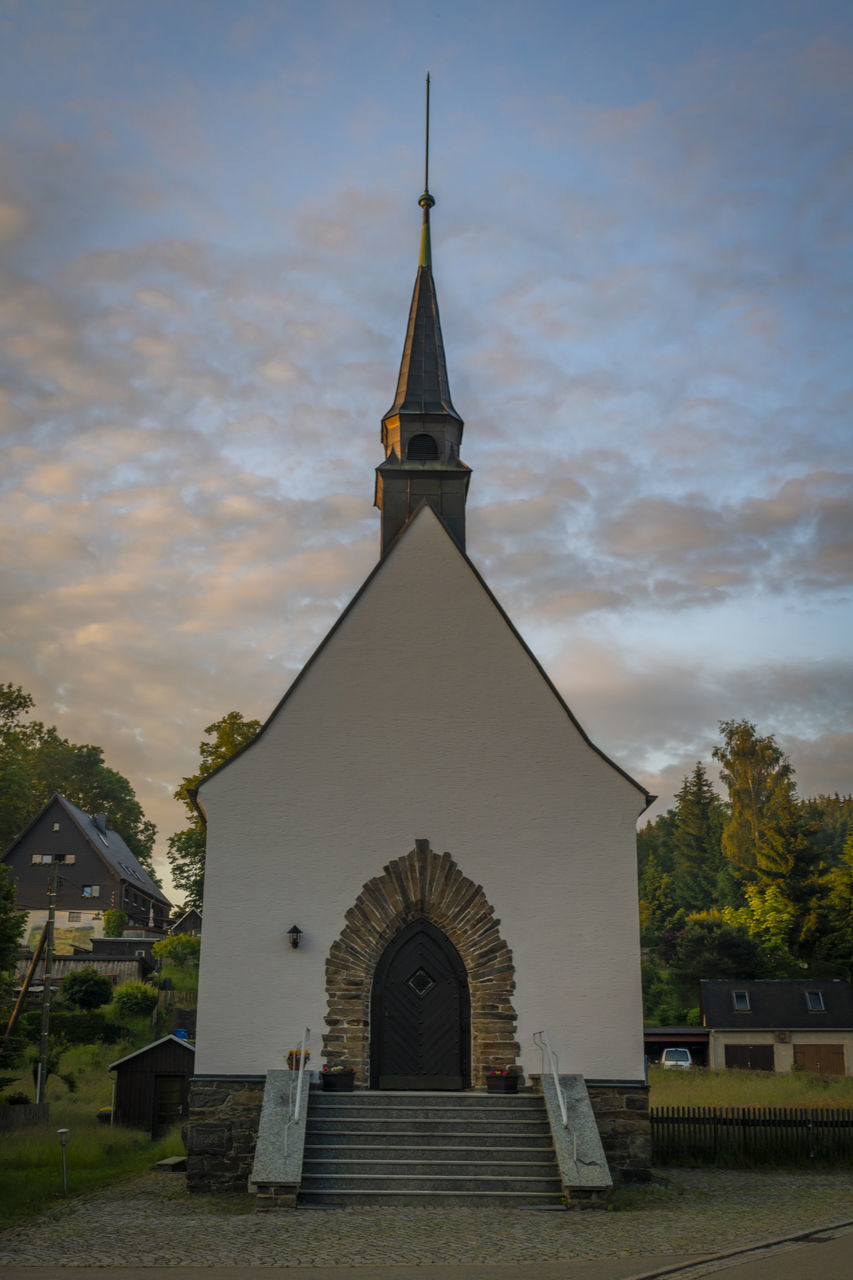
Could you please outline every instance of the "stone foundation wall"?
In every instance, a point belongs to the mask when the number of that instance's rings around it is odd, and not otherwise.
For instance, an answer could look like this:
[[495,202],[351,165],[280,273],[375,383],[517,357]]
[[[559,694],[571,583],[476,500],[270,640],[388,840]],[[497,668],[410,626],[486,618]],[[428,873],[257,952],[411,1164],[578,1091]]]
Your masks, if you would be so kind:
[[646,1085],[617,1083],[612,1085],[587,1085],[589,1095],[602,1143],[614,1183],[649,1181],[651,1175],[652,1148],[649,1109],[649,1091]]
[[217,1078],[196,1077],[190,1081],[189,1116],[183,1132],[187,1153],[187,1189],[191,1192],[246,1192],[253,1164],[264,1092],[264,1077],[231,1077]]

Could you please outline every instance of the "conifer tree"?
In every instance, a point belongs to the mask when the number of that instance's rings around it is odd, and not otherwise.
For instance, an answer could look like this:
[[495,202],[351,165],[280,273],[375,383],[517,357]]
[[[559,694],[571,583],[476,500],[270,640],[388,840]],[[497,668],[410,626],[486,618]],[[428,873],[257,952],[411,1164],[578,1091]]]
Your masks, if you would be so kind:
[[674,843],[673,888],[678,906],[689,912],[705,910],[717,904],[720,878],[723,862],[721,838],[725,817],[725,810],[709,779],[701,761],[697,761],[692,773],[685,777],[676,797]]

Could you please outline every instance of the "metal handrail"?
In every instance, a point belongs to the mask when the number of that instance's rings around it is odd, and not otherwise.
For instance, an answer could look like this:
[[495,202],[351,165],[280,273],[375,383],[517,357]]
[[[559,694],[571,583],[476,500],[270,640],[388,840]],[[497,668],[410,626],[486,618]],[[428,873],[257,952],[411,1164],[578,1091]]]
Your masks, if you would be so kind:
[[296,1101],[294,1111],[294,1119],[297,1124],[299,1122],[301,1101],[303,1087],[304,1073],[308,1044],[310,1040],[310,1029],[306,1026],[302,1040],[298,1046],[300,1059],[297,1084]]
[[299,1059],[299,1066],[296,1076],[296,1099],[293,1103],[293,1087],[292,1072],[288,1090],[289,1096],[288,1100],[289,1110],[284,1132],[284,1153],[286,1158],[288,1151],[290,1126],[300,1122],[300,1114],[304,1075],[308,1044],[310,1040],[310,1029],[306,1026],[302,1037],[297,1046],[297,1052]]
[[561,1119],[563,1128],[568,1129],[569,1125],[567,1107],[565,1095],[559,1079],[558,1068],[558,1057],[551,1045],[549,1036],[547,1031],[541,1030],[533,1033],[533,1039],[542,1054],[542,1074],[546,1073],[545,1059],[546,1053],[548,1060],[548,1069],[553,1078],[555,1088],[560,1109]]

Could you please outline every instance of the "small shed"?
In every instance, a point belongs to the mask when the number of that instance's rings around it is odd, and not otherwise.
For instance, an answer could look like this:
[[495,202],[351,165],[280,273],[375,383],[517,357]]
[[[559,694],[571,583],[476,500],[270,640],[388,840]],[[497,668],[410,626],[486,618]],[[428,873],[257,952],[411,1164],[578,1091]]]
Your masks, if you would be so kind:
[[113,1119],[114,1124],[150,1131],[153,1140],[158,1138],[173,1125],[186,1118],[189,1082],[194,1070],[195,1046],[175,1035],[169,1035],[111,1064],[107,1070],[114,1074]]

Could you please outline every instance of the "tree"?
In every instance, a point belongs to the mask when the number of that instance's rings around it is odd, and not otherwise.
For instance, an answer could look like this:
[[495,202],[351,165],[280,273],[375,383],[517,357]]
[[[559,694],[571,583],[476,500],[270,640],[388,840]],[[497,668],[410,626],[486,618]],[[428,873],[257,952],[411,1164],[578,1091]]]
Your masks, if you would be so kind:
[[0,1010],[5,1004],[13,986],[13,976],[17,952],[26,927],[27,915],[18,910],[15,882],[7,867],[0,865]]
[[128,780],[105,764],[102,747],[74,744],[61,737],[55,728],[26,719],[34,705],[32,697],[19,687],[7,683],[0,685],[0,848],[5,849],[56,791],[90,815],[104,813],[108,826],[120,834],[136,858],[159,885],[152,858],[156,827],[147,820]]
[[201,908],[203,899],[205,860],[205,831],[203,822],[196,808],[192,794],[202,779],[252,741],[262,726],[258,720],[245,720],[240,712],[232,711],[205,729],[205,736],[212,741],[202,741],[200,745],[200,768],[198,773],[184,779],[175,793],[175,799],[183,803],[190,819],[189,826],[169,838],[167,854],[175,886],[185,893],[184,909]]
[[725,818],[725,808],[709,780],[702,762],[698,760],[692,773],[684,778],[676,798],[673,840],[673,893],[678,906],[689,912],[706,909],[717,904],[723,860],[721,839]]
[[670,927],[677,910],[672,890],[672,875],[668,872],[660,872],[655,853],[647,858],[640,884],[639,897],[641,935],[644,945],[655,945],[663,932]]
[[128,918],[125,912],[118,908],[111,908],[104,911],[104,936],[118,938],[122,937],[125,928],[128,922]]
[[85,967],[69,973],[60,982],[60,992],[63,999],[76,1008],[84,1010],[94,1010],[110,1002],[113,996],[113,985],[109,978],[101,974],[93,967]]
[[718,913],[708,912],[689,917],[682,932],[675,945],[671,968],[676,982],[691,991],[697,990],[699,979],[749,979],[767,976],[767,961],[758,942],[745,927],[727,922]]
[[729,792],[729,811],[722,835],[723,852],[745,878],[755,873],[758,863],[758,852],[781,805],[794,798],[793,770],[790,763],[772,735],[759,736],[754,725],[745,720],[737,721],[720,721],[720,729],[724,739],[723,745],[714,747],[712,755],[722,766],[720,775]]
[[829,961],[838,967],[843,974],[849,978],[853,963],[853,830],[847,839],[840,863],[829,870],[825,877],[826,901],[826,928],[818,948],[821,958]]

